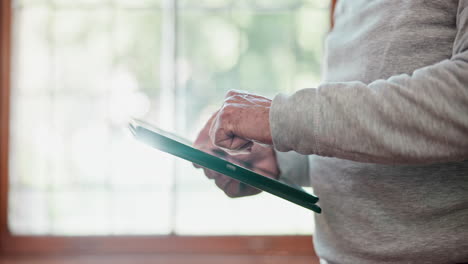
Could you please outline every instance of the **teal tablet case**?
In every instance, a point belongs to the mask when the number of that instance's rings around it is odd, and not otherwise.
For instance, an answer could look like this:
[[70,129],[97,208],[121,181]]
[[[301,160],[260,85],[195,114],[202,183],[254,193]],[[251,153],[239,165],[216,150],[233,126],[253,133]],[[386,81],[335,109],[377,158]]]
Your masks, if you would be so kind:
[[138,120],[133,120],[129,125],[130,130],[136,139],[143,142],[148,145],[165,152],[225,175],[246,184],[274,195],[311,210],[317,213],[321,213],[321,208],[317,205],[318,197],[312,195],[301,189],[293,187],[271,178],[264,176],[238,165],[191,147],[187,141],[163,131],[152,127],[148,124]]

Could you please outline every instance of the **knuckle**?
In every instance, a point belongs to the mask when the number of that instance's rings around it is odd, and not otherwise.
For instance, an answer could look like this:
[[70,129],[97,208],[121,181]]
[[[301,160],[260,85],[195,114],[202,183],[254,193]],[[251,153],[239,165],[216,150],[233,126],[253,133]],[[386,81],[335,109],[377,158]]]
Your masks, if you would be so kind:
[[[217,143],[218,141],[223,140],[223,129],[221,126],[219,127],[214,128],[214,130],[212,134],[212,139],[213,143]],[[217,145],[215,144],[214,144],[215,146]]]
[[219,114],[219,121],[223,121],[222,120],[230,117],[235,110],[235,106],[231,104],[224,104]]
[[230,90],[226,93],[226,97],[231,97],[239,94],[241,93],[237,90],[232,89]]
[[220,114],[218,121],[218,124],[221,125],[230,117],[230,111],[225,108]]
[[225,104],[228,103],[237,103],[245,101],[247,95],[245,93],[235,92],[237,93],[233,93],[226,95],[224,102]]

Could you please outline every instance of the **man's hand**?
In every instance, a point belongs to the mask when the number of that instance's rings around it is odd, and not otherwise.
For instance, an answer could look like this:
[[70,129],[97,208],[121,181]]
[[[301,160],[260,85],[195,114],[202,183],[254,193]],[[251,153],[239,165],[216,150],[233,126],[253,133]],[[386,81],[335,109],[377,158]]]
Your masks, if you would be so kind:
[[[213,145],[209,136],[210,127],[218,114],[217,111],[210,119],[205,126],[200,132],[194,144],[194,147],[211,154],[215,155],[269,177],[276,179],[279,177],[279,171],[274,150],[270,147],[256,144],[251,145],[250,153],[232,156],[219,148]],[[221,189],[230,197],[239,197],[252,195],[262,192],[259,190],[251,187],[231,178],[211,170],[203,168],[206,176],[211,179],[214,179],[217,186]],[[197,164],[195,167],[200,168]]]
[[272,138],[270,130],[269,117],[269,113],[271,104],[271,100],[261,96],[235,91],[230,91],[227,94],[223,105],[214,117],[209,134],[213,144],[218,147],[230,153],[247,153],[251,151],[254,143],[268,145],[272,145]]

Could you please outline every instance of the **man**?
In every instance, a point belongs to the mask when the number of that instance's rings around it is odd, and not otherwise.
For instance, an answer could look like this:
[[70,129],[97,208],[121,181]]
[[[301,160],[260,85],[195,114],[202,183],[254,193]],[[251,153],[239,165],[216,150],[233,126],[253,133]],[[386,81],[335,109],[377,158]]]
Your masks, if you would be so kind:
[[[207,151],[214,151],[219,148],[232,152],[244,151],[241,158],[253,163],[253,169],[262,168],[275,172],[276,177],[287,177],[305,185],[311,184],[315,192],[321,199],[322,214],[316,216],[316,229],[314,240],[317,253],[324,263],[457,263],[468,262],[468,0],[340,0],[335,11],[335,27],[328,37],[324,82],[316,89],[303,89],[289,96],[279,94],[272,100],[247,93],[229,92],[222,107],[210,120],[200,134],[195,145]],[[244,196],[256,193],[221,175],[205,171],[230,196]]]

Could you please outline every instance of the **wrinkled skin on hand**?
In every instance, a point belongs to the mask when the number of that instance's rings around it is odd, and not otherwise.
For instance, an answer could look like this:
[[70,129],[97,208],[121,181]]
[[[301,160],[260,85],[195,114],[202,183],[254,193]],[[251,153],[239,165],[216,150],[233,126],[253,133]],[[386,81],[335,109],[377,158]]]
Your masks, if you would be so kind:
[[248,153],[255,143],[272,146],[272,140],[269,121],[269,115],[271,103],[270,99],[260,96],[237,91],[229,91],[226,96],[222,107],[213,118],[209,134],[213,144],[218,147],[229,153]]
[[[219,112],[216,112],[210,119],[205,126],[200,132],[194,144],[195,147],[203,151],[217,156],[252,170],[262,175],[277,179],[279,175],[279,171],[274,150],[269,146],[264,146],[257,144],[250,145],[249,152],[245,154],[231,155],[213,144],[209,134],[212,124]],[[213,179],[218,187],[225,192],[226,195],[230,197],[240,197],[254,195],[259,193],[262,191],[244,184],[236,180],[211,170],[203,168],[205,174],[209,179]],[[194,164],[195,167],[200,168],[199,166]]]

